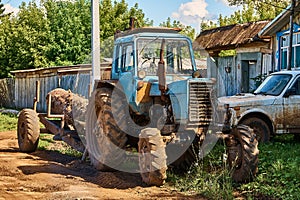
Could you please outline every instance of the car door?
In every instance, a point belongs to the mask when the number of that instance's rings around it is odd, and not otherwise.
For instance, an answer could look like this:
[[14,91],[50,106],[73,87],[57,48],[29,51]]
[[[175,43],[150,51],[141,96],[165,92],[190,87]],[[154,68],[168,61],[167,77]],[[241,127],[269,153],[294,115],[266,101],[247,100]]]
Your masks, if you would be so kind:
[[283,109],[285,126],[287,130],[287,131],[291,133],[296,131],[298,130],[295,130],[300,128],[300,76],[298,76],[291,85],[291,86],[288,91],[289,91],[289,94],[284,97],[284,111]]

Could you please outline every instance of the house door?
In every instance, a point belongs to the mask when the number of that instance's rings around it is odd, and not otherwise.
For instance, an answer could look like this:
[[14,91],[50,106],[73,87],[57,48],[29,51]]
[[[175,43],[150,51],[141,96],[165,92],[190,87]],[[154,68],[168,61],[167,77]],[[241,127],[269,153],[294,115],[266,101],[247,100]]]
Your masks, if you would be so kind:
[[242,61],[242,90],[240,91],[245,92],[252,92],[256,89],[256,85],[255,80],[252,79],[256,77],[256,61]]
[[249,91],[249,61],[242,61],[241,69],[242,71],[242,75],[241,79],[242,83],[241,88],[241,92],[243,92],[244,93]]

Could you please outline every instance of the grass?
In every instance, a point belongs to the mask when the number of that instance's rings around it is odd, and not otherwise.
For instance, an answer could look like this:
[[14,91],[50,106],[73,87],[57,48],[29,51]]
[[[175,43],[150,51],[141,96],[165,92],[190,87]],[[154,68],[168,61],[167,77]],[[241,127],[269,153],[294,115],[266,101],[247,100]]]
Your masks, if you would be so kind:
[[13,114],[6,114],[0,113],[0,132],[5,131],[9,131],[18,129],[17,128],[17,116]]
[[238,186],[237,189],[244,192],[248,198],[252,198],[263,195],[274,198],[287,199],[300,199],[300,142],[293,139],[293,135],[285,135],[281,136],[276,136],[273,141],[267,144],[260,146],[260,155],[259,172],[256,178],[253,182],[246,184]]
[[210,154],[201,161],[196,163],[187,173],[181,176],[171,173],[169,175],[169,183],[175,187],[179,191],[194,195],[197,194],[202,195],[210,199],[232,199],[241,197],[245,199],[300,199],[300,142],[296,142],[293,138],[293,135],[284,135],[282,136],[277,136],[270,142],[259,146],[260,151],[259,160],[259,170],[257,175],[252,182],[245,184],[238,184],[231,181],[230,176],[230,172],[225,164],[222,160],[222,156],[225,152],[225,148],[221,145],[217,145]]

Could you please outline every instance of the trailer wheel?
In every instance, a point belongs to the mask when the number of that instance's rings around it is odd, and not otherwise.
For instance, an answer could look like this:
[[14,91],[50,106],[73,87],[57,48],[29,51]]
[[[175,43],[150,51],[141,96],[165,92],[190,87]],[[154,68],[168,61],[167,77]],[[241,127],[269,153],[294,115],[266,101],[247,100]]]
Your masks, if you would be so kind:
[[166,160],[167,158],[165,149],[165,145],[158,129],[154,128],[146,128],[141,131],[139,137],[138,148],[139,156],[139,160],[140,172],[142,179],[146,184],[151,185],[159,186],[163,185],[167,177],[166,173],[167,167]]
[[239,125],[236,130],[235,133],[230,135],[229,139],[225,140],[227,146],[228,158],[229,166],[232,171],[232,177],[235,182],[247,182],[251,181],[256,174],[258,169],[258,156],[259,152],[258,147],[258,142],[252,129],[247,126],[243,125]]
[[39,119],[37,114],[34,110],[30,109],[24,109],[19,113],[17,131],[19,148],[21,152],[34,152],[37,148],[39,140],[40,129],[39,124]]
[[[118,166],[124,161],[125,157],[125,147],[127,139],[126,134],[119,129],[113,117],[111,105],[111,101],[112,89],[108,88],[102,88],[97,90],[94,97],[90,100],[87,111],[87,129],[86,133],[87,147],[89,151],[89,155],[91,163],[96,169],[103,171],[109,171],[114,169]],[[115,107],[120,108],[122,107],[122,102],[119,102],[120,105],[114,105]]]
[[263,120],[259,118],[255,117],[250,117],[252,118],[248,118],[242,121],[241,124],[247,125],[253,129],[257,139],[260,144],[260,142],[264,143],[269,141],[270,139],[271,131],[267,123]]

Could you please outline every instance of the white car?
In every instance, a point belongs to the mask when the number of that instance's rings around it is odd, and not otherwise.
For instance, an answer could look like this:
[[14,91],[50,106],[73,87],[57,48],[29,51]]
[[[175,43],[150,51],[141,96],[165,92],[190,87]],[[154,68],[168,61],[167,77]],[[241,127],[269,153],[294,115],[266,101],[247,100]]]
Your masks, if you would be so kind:
[[234,96],[218,98],[218,104],[221,105],[228,104],[237,124],[244,124],[253,128],[259,142],[268,142],[271,136],[277,134],[290,133],[295,134],[298,138],[300,134],[300,71],[282,71],[273,73],[266,78],[253,94],[251,93],[239,94]]

